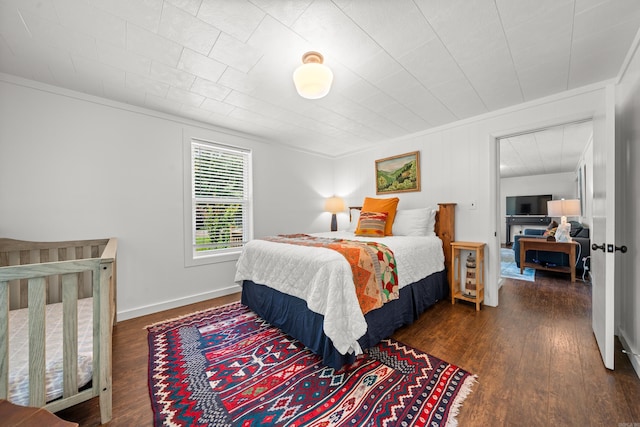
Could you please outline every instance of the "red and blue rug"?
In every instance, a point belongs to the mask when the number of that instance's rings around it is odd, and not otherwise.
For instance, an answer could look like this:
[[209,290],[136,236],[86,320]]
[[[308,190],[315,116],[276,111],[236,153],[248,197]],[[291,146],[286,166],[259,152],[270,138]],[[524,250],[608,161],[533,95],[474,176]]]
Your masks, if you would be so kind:
[[455,415],[475,380],[474,376],[458,367],[390,339],[368,350],[351,365],[337,371],[322,365],[319,357],[308,350],[299,342],[269,324],[239,302],[147,327],[150,351],[149,370],[149,385],[156,426],[312,426],[316,427],[343,426],[443,426],[456,424]]

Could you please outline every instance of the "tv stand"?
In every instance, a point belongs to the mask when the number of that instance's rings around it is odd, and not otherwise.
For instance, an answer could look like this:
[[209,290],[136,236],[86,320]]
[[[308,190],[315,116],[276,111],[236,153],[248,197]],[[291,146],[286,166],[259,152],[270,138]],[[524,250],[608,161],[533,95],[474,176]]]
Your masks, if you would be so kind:
[[511,225],[543,225],[545,226],[551,224],[551,218],[547,216],[506,216],[506,238],[505,242],[507,246],[511,244]]

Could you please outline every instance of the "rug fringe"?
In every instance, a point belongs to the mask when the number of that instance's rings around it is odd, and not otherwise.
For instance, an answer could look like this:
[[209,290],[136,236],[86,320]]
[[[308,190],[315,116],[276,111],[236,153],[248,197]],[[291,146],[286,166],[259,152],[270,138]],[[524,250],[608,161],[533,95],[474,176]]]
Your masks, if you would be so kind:
[[162,320],[148,325],[142,329],[146,329],[157,326],[162,324],[171,322],[183,319],[191,316],[210,311],[214,309],[224,308],[225,307],[236,304],[240,304],[240,301],[237,301],[229,303],[223,305],[215,306],[209,308],[196,311],[186,314],[167,319]]
[[458,422],[457,417],[459,413],[461,407],[464,401],[472,391],[472,387],[477,383],[477,375],[471,375],[466,378],[463,383],[456,397],[452,403],[452,406],[449,412],[449,416],[447,420],[446,427],[458,427]]

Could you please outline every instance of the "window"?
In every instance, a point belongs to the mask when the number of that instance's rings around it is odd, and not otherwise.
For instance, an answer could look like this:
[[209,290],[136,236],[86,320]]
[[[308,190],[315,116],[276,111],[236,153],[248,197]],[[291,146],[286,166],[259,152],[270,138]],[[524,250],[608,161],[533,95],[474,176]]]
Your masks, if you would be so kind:
[[216,144],[196,139],[190,139],[190,174],[190,257],[192,261],[209,257],[228,254],[237,254],[245,243],[250,239],[250,213],[251,209],[250,184],[251,152],[244,149]]

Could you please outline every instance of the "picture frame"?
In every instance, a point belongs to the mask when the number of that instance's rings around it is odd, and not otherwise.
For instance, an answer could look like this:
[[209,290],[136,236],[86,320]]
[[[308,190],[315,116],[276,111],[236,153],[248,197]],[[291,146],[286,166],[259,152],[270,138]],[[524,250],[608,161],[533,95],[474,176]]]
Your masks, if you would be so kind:
[[375,161],[376,194],[382,194],[421,191],[420,166],[420,151],[415,151],[381,159]]

